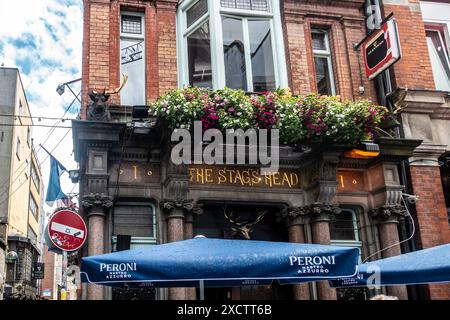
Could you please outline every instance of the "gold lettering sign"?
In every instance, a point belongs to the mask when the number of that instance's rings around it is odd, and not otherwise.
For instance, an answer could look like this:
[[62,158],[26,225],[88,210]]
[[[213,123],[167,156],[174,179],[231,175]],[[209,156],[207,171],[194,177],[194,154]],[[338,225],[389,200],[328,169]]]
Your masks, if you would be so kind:
[[[123,162],[120,167],[119,182],[138,183],[160,183],[160,166],[155,164],[151,164],[138,162]],[[117,182],[118,167],[118,163],[114,163],[110,169],[111,174],[110,179],[111,182]]]
[[189,168],[189,179],[191,185],[209,185],[226,186],[249,187],[275,188],[292,189],[300,189],[300,174],[294,170],[280,170],[277,172],[267,175],[260,175],[260,168],[229,167],[231,166],[211,166],[191,165]]
[[349,171],[339,170],[337,176],[338,174],[338,187],[337,192],[349,192],[366,191],[365,182],[363,172],[353,171]]

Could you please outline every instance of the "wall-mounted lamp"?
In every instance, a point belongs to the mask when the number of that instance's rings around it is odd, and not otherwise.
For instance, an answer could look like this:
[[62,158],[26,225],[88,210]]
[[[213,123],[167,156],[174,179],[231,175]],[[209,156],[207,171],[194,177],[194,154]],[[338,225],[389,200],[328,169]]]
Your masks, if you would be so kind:
[[79,181],[79,171],[78,169],[76,170],[70,170],[68,171],[70,179],[71,179],[72,183],[78,183]]
[[56,91],[60,96],[64,94],[66,85],[72,93],[79,102],[81,103],[79,96],[81,92],[77,95],[72,89],[70,86],[70,84],[77,83],[75,82],[81,81],[82,78],[81,78],[60,84],[57,86]]

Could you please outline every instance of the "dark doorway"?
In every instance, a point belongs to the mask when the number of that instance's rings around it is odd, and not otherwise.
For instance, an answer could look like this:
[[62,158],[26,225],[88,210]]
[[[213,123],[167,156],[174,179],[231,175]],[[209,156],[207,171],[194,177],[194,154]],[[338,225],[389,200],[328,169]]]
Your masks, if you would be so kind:
[[[247,233],[251,240],[287,242],[288,238],[287,227],[282,223],[278,223],[277,218],[277,214],[282,209],[282,205],[260,204],[222,203],[204,203],[204,213],[195,220],[194,227],[194,235],[202,235],[208,238],[231,239],[243,239],[243,235]],[[291,285],[280,285],[275,280],[271,285],[263,286],[249,286],[233,288],[205,288],[205,300],[225,301],[230,300],[284,300],[293,298]],[[238,231],[239,227],[246,228],[244,233]]]

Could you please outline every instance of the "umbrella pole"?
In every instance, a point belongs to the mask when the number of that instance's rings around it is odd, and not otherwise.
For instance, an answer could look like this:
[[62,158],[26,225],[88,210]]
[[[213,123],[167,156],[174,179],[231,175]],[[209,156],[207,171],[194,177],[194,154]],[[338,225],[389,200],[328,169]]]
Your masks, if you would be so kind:
[[204,297],[204,280],[200,280],[199,283],[200,299],[201,300],[205,300]]

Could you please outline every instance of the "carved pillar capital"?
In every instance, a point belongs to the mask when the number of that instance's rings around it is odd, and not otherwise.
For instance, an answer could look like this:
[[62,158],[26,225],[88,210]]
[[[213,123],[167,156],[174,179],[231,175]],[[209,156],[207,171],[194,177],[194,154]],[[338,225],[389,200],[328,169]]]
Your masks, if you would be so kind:
[[88,214],[88,216],[93,215],[105,215],[105,211],[112,207],[113,203],[111,197],[105,194],[101,193],[92,193],[82,197],[81,205],[87,210]]
[[340,214],[341,210],[337,204],[325,203],[320,202],[316,202],[308,206],[310,215],[313,222],[323,221],[327,221],[331,220],[332,216],[335,215]]
[[278,213],[278,217],[277,218],[279,222],[284,222],[289,228],[289,226],[298,225],[302,225],[307,224],[309,211],[308,206],[303,206],[305,207],[289,207],[285,208]]
[[175,217],[184,218],[189,215],[193,217],[194,216],[203,214],[202,204],[195,203],[192,199],[165,199],[159,203],[162,210],[167,216],[169,218]]
[[189,223],[193,223],[195,219],[196,216],[199,216],[203,214],[203,204],[196,203],[192,203],[192,208],[188,208],[191,206],[189,204],[187,209],[185,208],[186,213],[185,216],[185,222]]
[[373,209],[369,211],[370,216],[374,219],[378,221],[378,223],[398,223],[399,216],[400,217],[404,217],[408,215],[405,207],[401,205],[385,205],[378,208]]

